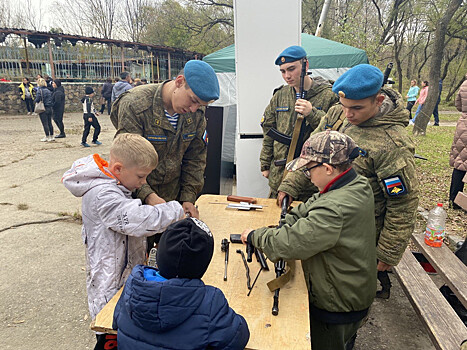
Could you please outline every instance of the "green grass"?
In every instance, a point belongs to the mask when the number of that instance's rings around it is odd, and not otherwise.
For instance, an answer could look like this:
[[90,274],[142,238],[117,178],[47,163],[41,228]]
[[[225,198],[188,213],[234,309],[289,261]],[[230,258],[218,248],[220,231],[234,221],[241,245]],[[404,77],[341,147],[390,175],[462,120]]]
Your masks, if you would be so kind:
[[[416,159],[417,172],[420,184],[420,199],[419,206],[429,210],[433,208],[439,202],[443,204],[448,213],[448,217],[446,227],[448,233],[464,236],[467,234],[467,213],[463,211],[449,209],[449,190],[451,179],[452,169],[449,165],[449,156],[455,130],[454,126],[449,126],[432,127],[428,126],[426,136],[412,137],[416,145],[416,153],[428,159],[427,161]],[[418,227],[423,228],[425,224],[423,219],[419,218]],[[412,127],[408,127],[409,134],[412,134]]]
[[439,114],[439,118],[441,122],[458,122],[456,121],[460,118],[461,114],[460,112],[454,112],[454,111],[451,113],[446,113],[448,114],[441,113]]

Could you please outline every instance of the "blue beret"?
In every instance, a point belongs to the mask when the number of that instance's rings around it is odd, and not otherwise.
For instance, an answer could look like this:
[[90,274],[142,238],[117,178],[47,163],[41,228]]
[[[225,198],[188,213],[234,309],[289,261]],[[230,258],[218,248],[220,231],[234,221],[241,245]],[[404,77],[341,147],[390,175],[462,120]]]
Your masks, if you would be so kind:
[[198,60],[190,60],[185,64],[184,71],[185,79],[188,85],[197,97],[203,101],[208,102],[219,99],[220,90],[218,80],[216,74],[211,66],[206,62]]
[[332,87],[332,91],[342,97],[354,100],[360,100],[375,95],[381,89],[384,77],[382,72],[377,67],[367,64],[361,64],[356,66],[355,66],[347,71],[336,80]]
[[280,66],[282,64],[296,61],[306,57],[307,56],[306,52],[302,47],[293,45],[287,48],[279,55],[275,61],[275,64]]

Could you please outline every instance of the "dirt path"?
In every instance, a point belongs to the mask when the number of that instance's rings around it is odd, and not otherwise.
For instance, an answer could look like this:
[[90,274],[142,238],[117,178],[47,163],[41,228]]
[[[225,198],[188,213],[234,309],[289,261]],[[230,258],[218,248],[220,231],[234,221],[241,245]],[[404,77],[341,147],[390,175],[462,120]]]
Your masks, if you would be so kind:
[[[81,114],[66,114],[64,121],[68,138],[51,143],[38,142],[44,136],[39,119],[33,116],[0,116],[0,263],[2,267],[0,278],[0,349],[7,350],[94,349],[94,334],[90,331],[85,288],[85,269],[84,248],[81,240],[80,225],[70,220],[62,220],[49,223],[27,225],[1,231],[10,226],[40,220],[51,220],[59,218],[59,213],[72,216],[81,212],[80,201],[72,196],[60,183],[61,176],[76,159],[94,153],[108,157],[109,146],[114,134],[114,129],[106,115],[99,118],[102,128],[101,140],[104,145],[97,147],[83,148],[79,145],[83,123]],[[355,349],[369,350],[384,349],[434,349],[414,311],[393,277],[394,285],[392,298],[387,301],[378,300],[374,303],[369,321],[359,332]]]

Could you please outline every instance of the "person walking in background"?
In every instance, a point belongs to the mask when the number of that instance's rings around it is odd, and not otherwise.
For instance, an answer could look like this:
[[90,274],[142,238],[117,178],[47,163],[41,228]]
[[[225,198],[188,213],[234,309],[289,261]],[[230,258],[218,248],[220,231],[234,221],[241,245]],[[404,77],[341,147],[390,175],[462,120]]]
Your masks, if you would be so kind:
[[131,78],[130,73],[129,73],[125,71],[120,74],[120,75],[121,80],[120,80],[113,86],[111,98],[112,103],[123,93],[133,87],[131,84],[132,79]]
[[52,93],[47,87],[46,81],[42,78],[38,79],[38,84],[39,88],[36,94],[35,103],[44,102],[45,111],[39,114],[42,125],[46,136],[39,141],[43,142],[48,142],[55,141],[53,133],[52,117],[53,111],[52,109],[53,105]]
[[81,145],[84,147],[91,147],[87,142],[87,138],[89,134],[91,126],[95,127],[93,136],[92,143],[96,145],[101,145],[102,143],[98,141],[98,137],[100,133],[101,128],[96,116],[100,114],[95,110],[92,98],[96,95],[92,87],[85,87],[85,96],[81,100],[83,106],[83,110],[84,128]]
[[19,85],[18,90],[21,94],[21,99],[25,102],[27,110],[27,115],[31,115],[34,111],[34,105],[33,101],[34,97],[34,88],[32,84],[29,80],[28,78],[23,78],[23,82]]
[[59,79],[55,79],[52,84],[54,91],[52,95],[53,103],[53,119],[59,130],[60,131],[59,135],[56,135],[55,138],[64,138],[66,137],[64,129],[63,118],[64,111],[65,105],[65,92],[63,88]]
[[417,96],[420,90],[421,89],[417,86],[417,82],[415,79],[411,80],[411,84],[408,92],[406,96],[407,98],[407,104],[406,109],[409,111],[410,115],[410,119],[412,119],[412,116],[411,111],[417,99]]
[[438,98],[436,104],[434,108],[433,114],[434,118],[434,126],[439,126],[439,115],[438,106],[440,102],[441,94],[442,90],[442,86],[443,82],[441,78],[439,81],[439,89]]
[[104,100],[105,104],[101,104],[101,108],[100,111],[101,115],[103,113],[105,109],[105,105],[107,105],[108,115],[110,115],[111,109],[111,101],[113,85],[112,83],[112,79],[109,77],[103,85],[101,93],[101,95]]
[[49,91],[53,92],[53,87],[52,85],[53,81],[51,77],[49,75],[45,74],[44,76],[44,80],[45,80],[47,85],[47,89],[49,89]]
[[449,163],[453,168],[452,179],[451,179],[449,200],[453,209],[461,209],[461,207],[454,203],[454,201],[458,193],[463,191],[464,183],[462,181],[466,174],[467,168],[467,73],[465,79],[460,88],[455,101],[455,105],[458,111],[462,113],[462,114],[457,123],[456,129],[452,146],[451,145],[450,159]]
[[422,89],[421,89],[419,98],[416,101],[419,105],[416,111],[415,115],[413,119],[410,119],[409,124],[412,125],[414,124],[416,119],[418,115],[422,109],[426,99],[428,92],[428,85],[429,85],[428,81],[423,81],[422,84]]

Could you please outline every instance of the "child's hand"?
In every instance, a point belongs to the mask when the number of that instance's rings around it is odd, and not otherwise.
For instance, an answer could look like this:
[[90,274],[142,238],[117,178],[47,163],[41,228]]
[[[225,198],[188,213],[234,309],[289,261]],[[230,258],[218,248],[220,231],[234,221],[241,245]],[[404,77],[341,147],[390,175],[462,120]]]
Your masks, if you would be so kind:
[[244,244],[248,243],[247,242],[247,239],[250,232],[254,230],[251,228],[247,228],[249,229],[245,229],[241,234],[241,239]]
[[87,121],[92,122],[93,120],[93,118],[91,117],[87,119],[89,120]]

